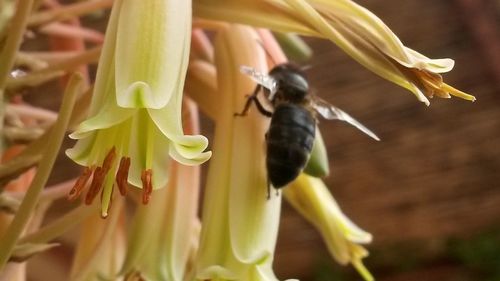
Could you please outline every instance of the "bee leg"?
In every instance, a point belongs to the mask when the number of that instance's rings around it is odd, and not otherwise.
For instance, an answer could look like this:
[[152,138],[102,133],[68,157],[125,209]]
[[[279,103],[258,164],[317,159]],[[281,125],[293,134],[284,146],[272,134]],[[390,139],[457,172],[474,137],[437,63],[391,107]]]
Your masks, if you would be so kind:
[[234,113],[234,116],[246,116],[247,113],[251,105],[252,101],[256,101],[257,99],[256,97],[259,92],[260,91],[262,86],[261,85],[257,85],[252,95],[248,96],[248,97],[243,110],[241,113]]
[[276,196],[279,197],[280,193],[278,189],[276,189],[275,192]]
[[249,98],[253,99],[255,103],[257,108],[261,114],[267,117],[271,117],[273,113],[267,110],[266,110],[257,98],[256,96],[252,96],[248,98],[251,99]]

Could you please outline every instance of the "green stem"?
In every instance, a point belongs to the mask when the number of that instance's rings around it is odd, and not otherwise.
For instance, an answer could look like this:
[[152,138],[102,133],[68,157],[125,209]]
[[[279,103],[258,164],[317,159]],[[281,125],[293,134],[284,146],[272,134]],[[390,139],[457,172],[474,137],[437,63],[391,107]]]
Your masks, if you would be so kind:
[[[4,90],[8,75],[15,62],[16,54],[21,43],[27,23],[27,20],[33,5],[33,0],[25,0],[21,1],[18,1],[18,6],[15,14],[11,21],[11,27],[8,31],[9,37],[8,35],[0,55],[0,132],[3,131],[3,123],[5,112],[5,94]],[[0,140],[0,152],[4,152],[4,142],[3,137]]]
[[[50,137],[48,144],[38,167],[38,171],[22,202],[20,207],[8,229],[0,240],[3,243],[0,243],[0,271],[2,271],[12,252],[16,243],[25,227],[38,201],[41,192],[50,174],[65,134],[76,98],[76,93],[80,91],[83,80],[82,75],[74,74],[71,78],[66,89],[58,118],[53,128],[53,132]],[[22,4],[24,1],[20,1]]]
[[83,219],[87,218],[95,210],[89,206],[85,205],[81,205],[71,211],[60,218],[52,222],[48,225],[40,229],[39,230],[24,237],[19,240],[19,244],[30,243],[34,244],[41,243],[47,243],[63,234],[68,230],[81,223]]
[[25,29],[27,24],[27,20],[32,8],[33,4],[33,0],[25,0],[21,1],[18,1],[18,5],[15,16],[12,19],[11,23],[11,27],[8,33],[9,35],[6,40],[3,48],[0,54],[0,89],[4,89],[7,78],[10,71],[14,64],[16,56],[16,53],[22,41]]

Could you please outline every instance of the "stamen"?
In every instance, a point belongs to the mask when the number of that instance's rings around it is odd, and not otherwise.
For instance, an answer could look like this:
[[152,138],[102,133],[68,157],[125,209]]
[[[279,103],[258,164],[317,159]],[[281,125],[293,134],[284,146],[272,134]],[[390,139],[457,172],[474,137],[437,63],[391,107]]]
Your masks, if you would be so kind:
[[113,163],[113,161],[116,155],[116,151],[115,147],[111,147],[113,148],[109,151],[104,160],[103,163],[102,167],[103,169],[106,173],[110,170]]
[[474,102],[476,99],[475,97],[457,89],[443,82],[441,86],[442,90],[448,92],[452,95],[455,96]]
[[122,157],[120,161],[119,167],[116,176],[116,182],[119,189],[121,196],[125,196],[127,191],[128,177],[129,170],[131,162],[129,157]]
[[105,177],[106,173],[104,171],[102,167],[97,167],[94,172],[94,175],[89,189],[87,192],[85,200],[85,204],[89,205],[92,204],[93,199],[94,199],[99,192],[102,187]]
[[108,153],[104,159],[102,167],[97,167],[94,172],[94,174],[91,185],[86,195],[85,202],[88,205],[90,205],[101,189],[107,173],[108,173],[112,166],[116,153],[115,147],[113,147]]
[[142,171],[141,178],[141,180],[143,184],[143,199],[142,197],[143,204],[147,204],[149,201],[153,190],[152,183],[152,171],[151,169],[147,169],[149,170]]
[[75,183],[73,187],[67,196],[68,200],[72,201],[79,197],[81,194],[94,170],[94,167],[85,167],[85,168]]

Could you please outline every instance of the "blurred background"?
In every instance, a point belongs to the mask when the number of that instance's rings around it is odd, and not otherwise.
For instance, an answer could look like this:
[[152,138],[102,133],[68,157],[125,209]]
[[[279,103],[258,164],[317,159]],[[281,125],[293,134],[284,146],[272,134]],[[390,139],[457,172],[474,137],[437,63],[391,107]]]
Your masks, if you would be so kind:
[[[383,281],[444,280],[500,280],[500,17],[500,1],[474,0],[395,0],[375,1],[363,0],[357,2],[368,8],[384,20],[406,45],[432,58],[452,57],[456,63],[453,72],[443,75],[446,82],[478,98],[475,103],[453,98],[449,100],[433,98],[429,107],[417,101],[412,94],[368,72],[327,41],[307,40],[315,52],[308,75],[319,95],[352,115],[378,134],[382,141],[376,142],[341,122],[322,122],[320,126],[329,152],[331,172],[326,181],[343,211],[358,225],[374,235],[374,243],[368,247],[371,255],[364,261],[377,279]],[[285,203],[275,266],[279,275],[284,278],[299,277],[303,280],[325,281],[330,280],[362,280],[353,269],[336,265],[330,258],[318,233]]]
[[[318,95],[346,111],[378,134],[382,141],[376,142],[341,122],[321,122],[320,127],[329,152],[331,173],[325,180],[345,214],[361,227],[374,235],[374,243],[368,246],[371,255],[364,262],[379,281],[407,281],[420,280],[439,281],[500,280],[500,136],[500,0],[389,0],[381,1],[359,0],[358,2],[371,10],[386,22],[406,45],[432,58],[450,57],[456,61],[455,70],[443,76],[448,83],[477,97],[477,102],[473,103],[456,98],[449,100],[434,98],[428,108],[409,92],[376,76],[355,62],[328,41],[305,38],[315,52],[307,74]],[[275,268],[280,279],[297,278],[306,281],[345,281],[362,279],[351,266],[339,266],[330,257],[318,233],[285,203],[284,205],[275,261]],[[70,261],[71,253],[68,249],[60,248],[34,259],[30,272],[58,272]],[[58,182],[76,175],[76,165],[69,173],[66,159],[62,156],[52,182]],[[53,102],[40,99],[35,93],[26,97],[32,102],[57,109]],[[103,21],[96,18],[85,18],[85,24],[104,31]],[[75,231],[64,238],[71,243],[77,236]],[[25,49],[34,48],[40,43],[28,42]],[[53,280],[64,280],[64,276],[51,275]],[[47,280],[40,276],[33,275],[30,280]],[[58,259],[60,268],[54,268],[53,259]],[[48,90],[58,85],[46,85]]]

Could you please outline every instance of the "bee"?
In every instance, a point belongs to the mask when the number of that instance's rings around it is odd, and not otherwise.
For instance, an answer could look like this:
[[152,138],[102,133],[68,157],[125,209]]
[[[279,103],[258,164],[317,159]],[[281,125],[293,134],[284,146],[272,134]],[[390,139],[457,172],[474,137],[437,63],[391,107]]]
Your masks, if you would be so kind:
[[[235,113],[235,116],[245,116],[253,102],[260,113],[267,117],[271,118],[270,126],[265,136],[266,142],[266,165],[268,177],[268,199],[270,195],[270,184],[274,187],[277,191],[298,177],[308,162],[314,142],[316,131],[317,120],[316,116],[319,115],[328,120],[340,120],[349,123],[374,139],[380,140],[375,134],[345,112],[321,99],[311,93],[308,82],[302,70],[293,64],[289,63],[277,64],[268,74],[261,73],[248,66],[241,66],[239,70],[257,83],[255,90],[248,97],[243,110],[239,113]],[[273,111],[268,110],[258,98],[259,93],[264,93],[267,101]]]

